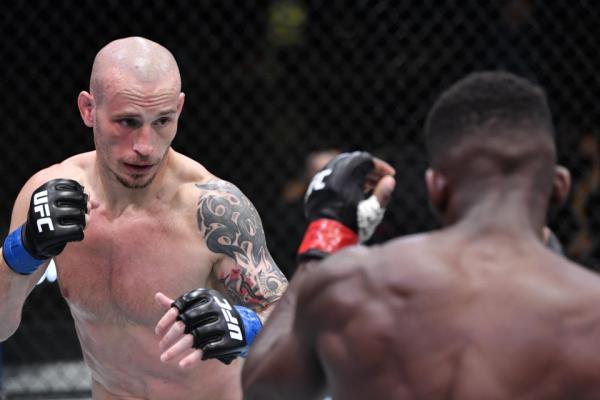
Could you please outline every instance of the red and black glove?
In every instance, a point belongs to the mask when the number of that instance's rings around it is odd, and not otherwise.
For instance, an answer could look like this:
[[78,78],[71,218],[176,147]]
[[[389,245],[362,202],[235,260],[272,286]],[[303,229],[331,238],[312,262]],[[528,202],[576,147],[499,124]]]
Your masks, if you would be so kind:
[[313,177],[305,195],[304,204],[305,215],[309,222],[304,238],[298,251],[298,258],[299,262],[315,259],[320,259],[342,248],[365,240],[372,234],[375,227],[381,220],[384,211],[374,197],[366,199],[367,195],[364,190],[367,175],[373,171],[375,167],[373,158],[368,152],[357,152],[339,154]]

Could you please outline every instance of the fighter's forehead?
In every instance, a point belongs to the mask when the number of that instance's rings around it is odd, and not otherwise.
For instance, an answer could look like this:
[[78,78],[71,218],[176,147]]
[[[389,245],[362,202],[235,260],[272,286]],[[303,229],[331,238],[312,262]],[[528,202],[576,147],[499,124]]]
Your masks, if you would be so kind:
[[109,95],[103,103],[107,111],[112,114],[132,114],[145,113],[149,112],[153,114],[158,113],[162,114],[176,112],[178,104],[178,94],[174,91],[161,91],[150,93],[146,93],[133,90],[125,90],[117,92],[113,95]]
[[174,90],[160,90],[152,92],[146,92],[133,89],[125,89],[115,93],[112,95],[107,96],[108,101],[115,106],[119,106],[121,107],[129,105],[133,106],[152,107],[163,107],[174,106],[177,104],[178,96],[178,92]]
[[122,65],[117,63],[112,65],[106,66],[99,70],[94,71],[92,77],[96,84],[105,90],[132,86],[150,86],[175,87],[178,92],[181,86],[181,80],[178,69],[174,69],[155,65],[149,65],[147,60],[140,56],[140,60],[133,60],[133,64]]
[[106,102],[113,106],[121,106],[130,104],[148,107],[163,105],[177,102],[180,92],[180,86],[178,80],[171,78],[167,78],[160,80],[148,80],[138,79],[134,76],[130,76],[116,72],[102,82],[99,89],[102,93],[102,103]]

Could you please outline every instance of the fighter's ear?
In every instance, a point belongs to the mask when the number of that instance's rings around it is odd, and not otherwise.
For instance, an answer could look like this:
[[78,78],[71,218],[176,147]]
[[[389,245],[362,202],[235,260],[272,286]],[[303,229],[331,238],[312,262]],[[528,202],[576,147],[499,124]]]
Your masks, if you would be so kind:
[[182,92],[181,92],[178,97],[177,106],[177,115],[179,116],[181,113],[185,100],[185,94]]
[[94,101],[93,97],[89,92],[85,91],[81,91],[78,97],[77,102],[81,117],[84,123],[88,127],[93,127],[93,111]]
[[565,167],[558,164],[555,168],[553,184],[552,192],[551,197],[551,205],[555,206],[559,206],[563,204],[566,200],[569,194],[571,187],[571,178],[569,170]]
[[427,189],[428,190],[430,203],[434,211],[441,216],[445,214],[448,202],[447,180],[440,172],[431,168],[428,168],[425,174],[425,178]]

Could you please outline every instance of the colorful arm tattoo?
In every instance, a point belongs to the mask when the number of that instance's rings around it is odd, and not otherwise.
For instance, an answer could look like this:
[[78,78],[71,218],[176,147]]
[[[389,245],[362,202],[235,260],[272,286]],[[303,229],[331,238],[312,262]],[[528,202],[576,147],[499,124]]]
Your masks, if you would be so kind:
[[[206,241],[208,247],[212,252],[226,255],[236,262],[234,267],[216,268],[217,279],[222,283],[227,294],[235,303],[252,307],[263,308],[276,301],[281,296],[287,285],[287,280],[275,263],[267,248],[265,236],[260,217],[250,200],[234,185],[224,181],[214,180],[207,183],[195,185],[201,192],[198,203],[197,218],[198,226]],[[233,265],[225,263],[221,265]]]

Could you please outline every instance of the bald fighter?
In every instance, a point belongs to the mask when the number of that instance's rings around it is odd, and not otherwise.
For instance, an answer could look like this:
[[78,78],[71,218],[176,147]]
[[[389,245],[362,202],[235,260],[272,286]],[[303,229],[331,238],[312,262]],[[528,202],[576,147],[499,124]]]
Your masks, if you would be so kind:
[[[9,337],[18,328],[23,304],[51,260],[55,259],[61,291],[70,308],[86,364],[90,367],[94,400],[115,399],[241,399],[239,356],[243,356],[273,306],[288,284],[268,252],[259,215],[251,203],[237,187],[214,176],[201,165],[170,148],[184,103],[178,66],[172,54],[161,45],[138,36],[113,41],[99,51],[93,63],[89,92],[82,90],[77,101],[84,124],[93,129],[95,151],[77,155],[35,173],[22,188],[14,204],[10,233],[4,242],[0,270],[0,341]],[[164,316],[175,314],[174,330],[181,330],[191,345],[172,359],[163,356],[156,325]]]
[[[430,111],[425,128],[430,167],[425,174],[429,197],[446,227],[433,232],[397,239],[373,248],[350,246],[319,262],[313,261],[327,255],[314,240],[300,248],[303,263],[252,349],[242,370],[245,399],[320,399],[326,392],[336,399],[354,400],[365,399],[597,399],[600,392],[600,312],[600,277],[548,249],[541,240],[548,204],[565,198],[569,188],[569,171],[557,166],[553,126],[544,90],[521,78],[503,72],[472,73],[444,92]],[[322,211],[334,207],[347,212],[329,213],[326,217],[348,227],[352,203],[349,186],[360,192],[362,183],[352,180],[347,182],[345,194],[332,195],[333,191],[308,194],[305,205],[309,219],[322,218]],[[353,171],[333,171],[330,175],[353,176]]]

